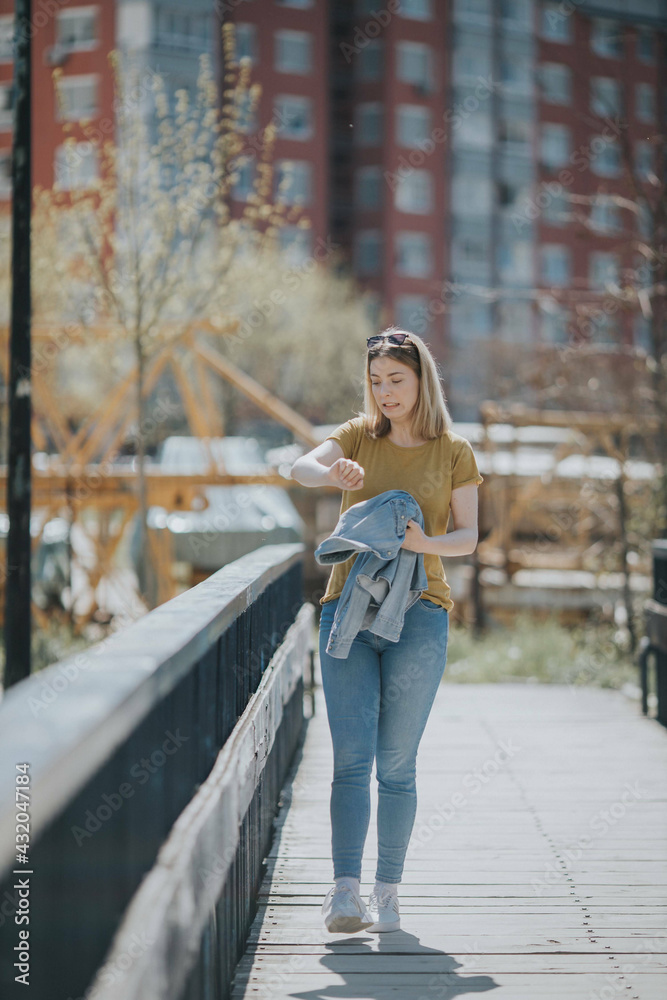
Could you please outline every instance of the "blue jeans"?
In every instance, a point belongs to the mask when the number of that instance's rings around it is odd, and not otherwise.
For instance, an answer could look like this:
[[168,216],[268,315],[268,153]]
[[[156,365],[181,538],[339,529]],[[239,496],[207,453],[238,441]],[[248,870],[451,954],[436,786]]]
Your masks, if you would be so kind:
[[416,760],[418,747],[445,668],[449,623],[449,611],[427,599],[418,599],[406,613],[399,641],[384,639],[367,630],[358,631],[346,660],[326,654],[327,641],[339,597],[322,605],[319,632],[319,650],[323,688],[332,740],[334,762],[330,806],[334,878],[346,875],[361,879],[362,855],[370,819],[370,779],[374,757],[378,784],[377,831],[378,847],[376,880],[399,883],[416,812]]

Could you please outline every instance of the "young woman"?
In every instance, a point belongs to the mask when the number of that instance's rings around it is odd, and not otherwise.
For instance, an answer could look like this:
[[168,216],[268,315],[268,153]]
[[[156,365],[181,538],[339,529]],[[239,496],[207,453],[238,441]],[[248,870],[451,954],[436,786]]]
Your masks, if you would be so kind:
[[[454,432],[434,359],[421,337],[393,327],[368,340],[365,370],[364,412],[341,425],[321,444],[295,462],[290,474],[305,486],[335,485],[342,490],[340,514],[353,504],[394,488],[408,491],[418,503],[424,516],[424,531],[413,519],[408,522],[402,547],[422,554],[429,586],[407,612],[398,642],[387,640],[367,630],[359,631],[346,659],[331,657],[325,650],[336,606],[355,557],[333,565],[324,596],[320,599],[319,655],[334,761],[330,806],[334,883],[321,906],[325,924],[331,932],[386,931],[400,929],[397,889],[416,813],[416,753],[445,668],[450,610],[453,606],[440,557],[473,553],[477,543],[477,486],[483,482],[469,441]],[[374,757],[378,783],[376,880],[367,907],[359,895],[363,850],[370,818],[370,778]],[[446,534],[451,509],[454,530]]]

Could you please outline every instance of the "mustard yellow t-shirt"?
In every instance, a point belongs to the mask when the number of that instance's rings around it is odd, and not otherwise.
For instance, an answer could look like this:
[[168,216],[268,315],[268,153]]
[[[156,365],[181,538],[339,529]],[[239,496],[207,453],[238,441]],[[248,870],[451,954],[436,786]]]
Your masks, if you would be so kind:
[[[398,446],[386,436],[375,440],[367,438],[363,429],[363,417],[357,416],[341,425],[326,438],[339,442],[345,457],[360,463],[364,471],[364,485],[360,490],[342,490],[340,515],[352,505],[392,489],[408,491],[418,503],[423,513],[425,534],[431,536],[445,534],[448,525],[452,489],[474,482],[479,485],[484,481],[479,472],[471,445],[466,439],[450,430],[439,437],[413,447]],[[423,558],[429,586],[420,595],[451,611],[454,605],[440,555],[424,553]],[[320,600],[320,605],[339,597],[356,557],[356,553],[346,561],[333,564],[324,596]]]

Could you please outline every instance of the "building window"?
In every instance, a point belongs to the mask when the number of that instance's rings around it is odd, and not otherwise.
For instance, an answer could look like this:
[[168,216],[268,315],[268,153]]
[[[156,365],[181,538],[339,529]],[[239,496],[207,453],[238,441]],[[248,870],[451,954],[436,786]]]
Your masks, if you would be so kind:
[[651,84],[645,83],[639,83],[636,85],[635,98],[636,116],[642,121],[647,122],[653,122],[655,119],[655,89]]
[[401,81],[413,85],[418,93],[425,96],[431,93],[434,81],[433,64],[433,53],[431,47],[424,44],[412,42],[399,42],[396,47],[397,55],[397,78]]
[[491,51],[490,47],[471,44],[468,35],[457,32],[454,37],[453,72],[454,80],[458,83],[477,83],[480,77],[487,77],[491,75],[492,65]]
[[311,72],[312,66],[312,35],[308,32],[281,30],[275,33],[274,45],[275,69],[280,72],[299,74],[307,74]]
[[635,216],[636,222],[637,232],[644,240],[648,240],[652,237],[653,225],[653,219],[652,212],[646,201],[642,199],[637,205],[638,211]]
[[623,55],[622,32],[622,26],[616,21],[609,19],[593,19],[591,29],[591,49],[599,56],[614,58],[618,58]]
[[355,235],[354,244],[354,265],[357,275],[372,275],[380,273],[381,265],[382,237],[379,230],[361,230]]
[[545,168],[554,170],[559,168],[567,163],[570,155],[570,129],[566,126],[558,124],[549,123],[542,125],[540,148],[540,161]]
[[636,37],[637,53],[637,57],[640,61],[650,64],[654,62],[655,58],[655,36],[652,30],[647,28],[638,28]]
[[467,116],[460,116],[451,124],[452,136],[452,141],[456,148],[470,147],[474,149],[481,149],[490,150],[494,142],[494,120],[489,112],[481,108]]
[[516,29],[517,27],[527,30],[532,30],[532,0],[501,0],[500,5],[500,12],[504,28],[510,27]]
[[609,284],[618,284],[618,264],[614,254],[606,252],[592,252],[589,257],[589,283],[591,288],[602,290]]
[[382,41],[371,41],[363,48],[356,58],[356,66],[358,78],[363,81],[373,81],[378,80],[383,76],[384,52]]
[[496,331],[503,342],[516,344],[521,343],[532,344],[533,338],[533,308],[530,302],[518,300],[502,300],[497,304],[496,319]]
[[433,210],[433,180],[430,171],[413,169],[400,177],[395,192],[395,205],[398,210],[406,213],[427,214]]
[[14,20],[13,15],[0,16],[0,62],[11,62],[13,59],[13,48]]
[[413,105],[399,104],[396,110],[396,121],[397,141],[398,145],[409,148],[417,148],[430,137],[432,130],[432,117],[429,109]]
[[500,74],[504,90],[509,93],[527,95],[532,94],[532,59],[517,52],[513,52],[501,57]]
[[471,341],[484,338],[488,339],[494,331],[493,319],[490,305],[469,297],[461,297],[450,306],[450,328],[452,340],[456,343],[462,345],[469,345]]
[[556,244],[543,244],[540,250],[541,278],[544,285],[563,287],[569,285],[571,274],[571,255],[568,246]]
[[556,63],[544,63],[539,68],[540,95],[543,101],[554,104],[567,105],[571,104],[571,71],[568,66]]
[[167,8],[158,7],[155,12],[155,44],[161,47],[190,52],[208,51],[210,45],[210,17],[204,15],[175,12]]
[[277,95],[275,99],[274,114],[274,120],[280,136],[287,139],[306,140],[313,135],[313,103],[311,98],[294,95]]
[[569,216],[569,200],[564,192],[548,192],[549,185],[545,185],[544,192],[548,196],[543,211],[543,219],[546,224],[553,226],[561,227],[565,225],[570,221]]
[[293,225],[281,225],[278,230],[278,240],[281,253],[288,266],[296,268],[302,267],[312,254],[312,233],[310,229]]
[[432,0],[401,0],[397,13],[402,17],[423,21],[428,21],[432,20]]
[[244,157],[238,159],[232,167],[232,172],[236,179],[233,181],[232,192],[232,199],[239,201],[246,201],[253,191],[255,176],[255,157]]
[[508,119],[502,118],[498,124],[498,136],[502,151],[508,154],[530,156],[532,153],[532,122],[514,118]]
[[529,190],[526,185],[517,180],[513,181],[504,180],[496,182],[496,197],[498,206],[501,210],[506,212],[519,209],[522,202],[526,200]]
[[468,22],[486,26],[490,23],[491,15],[491,0],[454,0],[454,16],[455,20]]
[[643,179],[647,179],[650,175],[654,173],[654,151],[650,142],[644,141],[638,141],[635,145],[635,172],[637,176]]
[[56,42],[59,47],[68,51],[85,51],[93,48],[97,45],[96,28],[97,7],[71,7],[58,12],[56,23]]
[[425,278],[431,276],[433,266],[432,255],[431,238],[428,234],[419,232],[399,232],[396,236],[396,274],[408,277]]
[[70,144],[65,143],[56,148],[54,170],[55,176],[54,187],[60,190],[86,189],[92,186],[99,177],[99,169],[97,151],[94,145],[89,142],[78,142]]
[[234,28],[235,36],[235,56],[237,61],[243,58],[248,59],[251,64],[255,64],[257,60],[257,30],[256,25],[249,23],[237,23]]
[[58,89],[62,105],[57,99],[57,120],[78,120],[93,118],[98,114],[97,91],[97,75],[82,75],[74,77],[61,77],[58,84]]
[[312,197],[312,164],[308,161],[304,161],[283,159],[278,161],[275,176],[275,197],[277,202],[294,205],[299,204],[310,204]]
[[247,134],[255,131],[257,127],[257,109],[252,106],[256,103],[252,94],[248,91],[241,91],[235,95],[235,99],[234,103],[236,118],[236,125],[239,131]]
[[13,129],[13,108],[14,104],[13,95],[13,85],[10,83],[0,84],[0,129],[5,130]]
[[382,143],[383,135],[383,106],[378,102],[360,103],[355,110],[355,123],[354,134],[356,145],[363,147],[371,147],[378,146]]
[[619,231],[620,225],[619,210],[611,198],[602,195],[598,195],[590,210],[590,224],[593,229],[600,233],[612,234]]
[[540,331],[542,340],[548,343],[566,343],[569,338],[569,330],[570,316],[569,311],[553,302],[553,300],[547,300],[544,304],[540,303],[539,308]]
[[639,313],[634,317],[633,326],[633,338],[634,346],[643,349],[646,353],[651,354],[654,349],[651,334],[651,325],[649,319]]
[[406,294],[397,296],[394,306],[394,319],[397,326],[402,329],[413,332],[419,335],[427,333],[429,325],[429,308],[427,296]]
[[0,199],[6,199],[10,197],[12,188],[11,165],[11,151],[0,151]]
[[571,42],[571,14],[559,3],[543,3],[541,7],[540,28],[542,37],[547,40],[563,43]]
[[364,312],[370,325],[376,328],[380,325],[380,319],[382,307],[382,297],[379,292],[373,291],[369,289],[365,289],[362,293],[361,301]]
[[592,111],[601,117],[615,116],[621,112],[621,91],[620,82],[611,78],[591,77],[590,106]]
[[499,273],[503,284],[513,286],[528,284],[532,279],[532,260],[534,249],[532,241],[506,238],[499,243],[496,254]]
[[480,276],[487,271],[490,263],[490,245],[487,235],[462,234],[455,237],[452,242],[452,266],[457,275],[468,276]]
[[654,279],[651,267],[645,256],[641,253],[635,252],[632,258],[632,278],[636,286],[646,290],[652,286]]
[[380,209],[382,202],[382,178],[380,166],[367,166],[357,170],[355,174],[355,205],[361,209]]
[[493,185],[490,177],[463,170],[455,170],[452,181],[452,194],[451,203],[455,213],[470,216],[488,215],[493,209]]
[[621,169],[621,159],[618,144],[613,140],[602,135],[593,137],[590,143],[590,147],[592,151],[591,164],[591,170],[599,176],[608,177],[617,176]]

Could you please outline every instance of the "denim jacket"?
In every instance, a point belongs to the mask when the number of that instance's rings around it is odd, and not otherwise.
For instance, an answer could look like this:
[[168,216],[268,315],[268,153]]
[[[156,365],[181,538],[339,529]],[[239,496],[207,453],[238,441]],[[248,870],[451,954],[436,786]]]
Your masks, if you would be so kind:
[[389,640],[398,641],[402,630],[405,613],[419,598],[428,583],[422,554],[401,547],[408,520],[413,519],[423,528],[423,514],[415,499],[407,491],[393,489],[351,506],[342,514],[332,534],[321,542],[314,553],[316,561],[322,565],[341,562],[358,553],[342,590],[332,625],[326,651],[334,657],[346,658],[353,641],[359,630],[366,629]]

